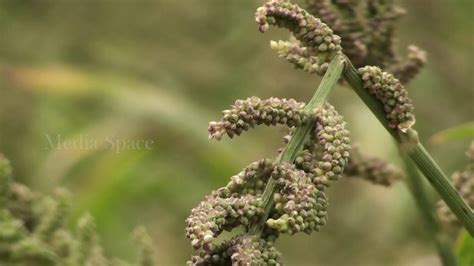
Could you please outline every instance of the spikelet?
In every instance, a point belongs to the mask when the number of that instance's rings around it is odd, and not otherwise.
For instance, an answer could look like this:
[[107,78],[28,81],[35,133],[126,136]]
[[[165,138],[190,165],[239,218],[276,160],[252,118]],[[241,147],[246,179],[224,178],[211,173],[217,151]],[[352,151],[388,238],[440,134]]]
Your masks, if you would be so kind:
[[157,265],[156,261],[155,263],[153,244],[152,240],[144,226],[140,226],[135,229],[133,233],[133,237],[135,240],[139,248],[139,251],[137,263],[138,266],[150,266]]
[[67,214],[68,204],[70,193],[64,189],[58,188],[54,192],[54,198],[46,198],[46,207],[45,214],[39,224],[35,230],[36,236],[42,241],[48,242],[56,230],[60,229],[64,225],[64,220]]
[[1,209],[0,212],[0,264],[6,263],[11,260],[13,250],[12,249],[14,245],[27,237],[28,232],[21,221],[14,218],[6,209]]
[[327,216],[327,203],[325,193],[317,188],[313,183],[310,176],[301,170],[297,170],[295,166],[291,164],[285,163],[275,167],[271,177],[277,180],[277,191],[274,195],[275,208],[275,212],[270,219],[266,221],[267,226],[278,231],[279,233],[294,234],[302,231],[309,234],[313,231],[319,231],[320,227],[326,224]]
[[11,183],[11,176],[12,170],[10,164],[10,163],[1,153],[0,156],[0,210],[6,207],[6,203],[7,201]]
[[408,56],[404,61],[397,64],[391,67],[391,71],[396,78],[399,79],[402,84],[406,84],[410,82],[420,71],[427,62],[426,52],[415,46],[412,45],[408,47]]
[[316,124],[313,140],[316,146],[314,152],[316,161],[312,170],[313,178],[313,182],[318,188],[323,190],[325,187],[329,186],[329,181],[335,181],[340,179],[350,156],[350,150],[351,148],[349,136],[350,132],[346,129],[347,125],[342,116],[339,115],[333,106],[327,103],[325,105],[315,110]]
[[219,140],[226,134],[231,138],[236,135],[239,135],[243,132],[257,125],[263,124],[268,125],[285,124],[290,127],[298,126],[305,122],[306,122],[307,116],[302,110],[304,103],[297,102],[293,99],[283,99],[273,98],[262,100],[257,97],[253,97],[245,100],[237,100],[234,105],[231,106],[231,109],[223,111],[223,115],[220,121],[216,122],[214,121],[210,122],[208,129],[209,137]]
[[[66,189],[56,188],[52,196],[46,196],[33,192],[27,186],[11,181],[11,169],[7,160],[0,156],[0,265],[66,265],[73,266],[118,265],[116,260],[112,263],[105,257],[97,235],[95,231],[95,225],[90,215],[85,215],[79,220],[77,236],[73,234],[65,227],[65,220],[68,214],[67,210],[69,205],[70,196]],[[138,232],[139,240],[142,244],[142,259],[139,265],[152,265],[155,263],[148,257],[150,249],[144,247],[149,238],[144,237],[143,232]]]
[[359,7],[360,1],[348,0],[333,0],[332,2],[337,8],[341,16],[341,24],[340,29],[334,29],[336,34],[341,35],[343,51],[351,60],[353,64],[357,66],[363,64],[368,52],[366,43],[364,39],[364,28],[365,26],[357,11]]
[[51,242],[50,243],[54,251],[60,259],[63,265],[64,264],[68,263],[72,253],[72,249],[74,244],[74,239],[71,233],[67,230],[63,228],[54,232],[51,238]]
[[232,176],[229,182],[226,186],[227,187],[217,190],[221,197],[226,197],[233,193],[237,193],[243,195],[247,194],[257,196],[261,196],[265,188],[266,183],[268,178],[273,170],[274,164],[270,159],[262,159],[249,165],[236,175]]
[[405,11],[399,7],[395,5],[393,0],[368,0],[367,3],[367,29],[365,33],[368,39],[368,57],[366,61],[366,65],[377,65],[383,68],[385,68],[396,62],[396,53],[394,49],[394,37],[395,23],[401,16],[405,14]]
[[329,65],[328,63],[323,60],[319,57],[312,55],[307,47],[303,47],[300,42],[296,40],[290,41],[277,41],[279,42],[271,41],[271,48],[276,51],[279,57],[285,59],[293,65],[297,69],[301,69],[306,72],[310,74],[314,74],[323,75],[326,71]]
[[34,210],[37,204],[42,201],[39,199],[41,198],[38,194],[32,191],[25,185],[14,182],[10,185],[10,190],[8,194],[7,208],[13,216],[24,222],[23,223],[27,229],[32,230],[39,224],[40,218],[38,214]]
[[351,156],[347,165],[344,172],[345,176],[363,179],[377,185],[388,186],[392,185],[396,181],[402,178],[402,172],[397,168],[393,165],[379,158],[366,155],[362,153],[358,145],[353,145],[352,148]]
[[192,257],[190,261],[187,262],[188,265],[194,265],[198,266],[205,265],[233,265],[237,266],[242,265],[281,265],[281,254],[273,247],[273,242],[253,236],[245,235],[238,235],[231,239],[213,247],[209,250],[201,252],[200,254]]
[[[305,143],[304,148],[296,157],[294,163],[297,169],[302,170],[307,173],[312,177],[314,183],[319,189],[323,190],[329,186],[331,181],[335,181],[340,179],[349,159],[351,147],[350,144],[349,132],[347,129],[347,125],[342,116],[340,116],[332,105],[326,103],[321,107],[313,111],[313,116],[316,121],[316,127],[310,139]],[[288,143],[292,136],[292,129],[289,134],[283,138],[284,143]]]
[[263,203],[261,198],[250,195],[244,195],[234,194],[225,198],[220,197],[218,192],[214,191],[211,195],[206,196],[205,200],[201,202],[198,206],[192,209],[190,215],[186,220],[186,235],[191,241],[192,246],[196,249],[203,248],[207,250],[212,247],[211,242],[224,230],[230,230],[240,225],[247,225],[260,219],[263,212]]
[[391,74],[384,72],[379,68],[374,66],[367,66],[358,70],[363,82],[363,86],[383,104],[384,110],[387,118],[389,122],[388,126],[393,129],[397,129],[404,133],[405,133],[415,124],[415,117],[413,113],[413,106],[409,97],[408,99],[408,93],[404,86]]
[[53,251],[48,245],[46,245],[37,238],[35,237],[28,237],[15,244],[12,251],[12,261],[18,265],[44,265],[46,266],[51,265],[55,265],[55,263],[58,259],[57,255]]
[[325,23],[333,30],[336,32],[340,31],[342,26],[342,22],[340,17],[337,13],[335,9],[332,5],[331,0],[305,0],[305,9],[311,14],[316,17],[320,19]]
[[319,57],[319,60],[329,63],[332,58],[341,52],[341,38],[333,33],[329,27],[319,19],[314,17],[303,9],[296,5],[284,0],[271,0],[256,10],[256,21],[261,32],[265,32],[271,25],[288,29],[301,44],[301,46],[306,47],[311,55]]
[[[406,84],[416,76],[424,65],[426,61],[426,56],[424,52],[412,45],[408,47],[409,53],[407,59],[401,60],[399,55],[395,50],[395,24],[406,11],[396,5],[394,0],[306,0],[306,9],[314,16],[319,18],[331,28],[336,35],[340,36],[342,41],[341,45],[345,54],[356,67],[362,67],[366,65],[375,65],[394,74],[402,84]],[[303,57],[308,61],[308,57]]]
[[107,265],[107,260],[103,254],[102,248],[99,244],[99,240],[96,231],[96,226],[94,222],[93,218],[90,214],[86,213],[79,220],[77,224],[77,242],[73,251],[72,260],[74,265]]

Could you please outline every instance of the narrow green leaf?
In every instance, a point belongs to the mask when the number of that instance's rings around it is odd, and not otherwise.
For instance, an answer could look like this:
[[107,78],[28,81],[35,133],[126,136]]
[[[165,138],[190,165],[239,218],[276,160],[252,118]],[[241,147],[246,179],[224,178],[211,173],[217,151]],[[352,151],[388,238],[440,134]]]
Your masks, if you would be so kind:
[[459,237],[457,241],[456,253],[458,260],[460,266],[473,266],[474,264],[474,238],[470,236],[468,232],[464,230],[463,230]]
[[470,122],[446,129],[435,134],[430,138],[430,142],[437,144],[443,143],[447,141],[452,140],[466,138],[474,138],[474,122]]

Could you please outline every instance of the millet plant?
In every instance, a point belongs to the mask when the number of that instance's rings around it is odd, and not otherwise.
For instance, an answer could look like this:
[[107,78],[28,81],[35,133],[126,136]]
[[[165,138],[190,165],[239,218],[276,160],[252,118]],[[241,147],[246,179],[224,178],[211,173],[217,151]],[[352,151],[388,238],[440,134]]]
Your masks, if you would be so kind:
[[[444,266],[457,264],[448,242],[441,236],[438,218],[433,213],[422,186],[418,170],[422,173],[442,198],[440,213],[445,213],[448,220],[455,220],[474,236],[473,193],[473,172],[471,168],[455,175],[453,185],[422,145],[414,128],[415,120],[412,102],[406,89],[408,82],[414,78],[426,61],[425,52],[414,46],[408,46],[408,56],[402,57],[395,52],[394,45],[395,24],[404,11],[395,5],[393,0],[306,0],[306,10],[286,0],[271,0],[256,10],[256,21],[259,31],[264,32],[272,26],[288,29],[291,34],[288,41],[271,42],[271,47],[277,52],[278,56],[287,60],[296,68],[323,77],[312,98],[306,104],[293,99],[277,98],[262,99],[255,97],[236,101],[228,110],[224,110],[219,121],[210,122],[208,130],[211,139],[219,140],[226,136],[233,138],[258,125],[285,125],[289,128],[288,135],[284,137],[284,145],[275,159],[266,158],[252,163],[231,178],[227,185],[214,191],[195,207],[186,221],[186,235],[198,253],[187,263],[193,265],[282,265],[281,255],[273,245],[280,234],[312,233],[320,230],[328,221],[328,199],[326,193],[331,184],[343,177],[356,177],[366,179],[373,183],[388,186],[404,176],[403,172],[387,162],[363,153],[357,145],[351,144],[348,128],[344,119],[326,99],[338,82],[352,88],[396,141],[406,165],[407,181],[430,230]],[[215,239],[224,231],[230,231],[238,227],[243,228],[243,232],[221,243]]]
[[0,153],[0,265],[43,266],[124,266],[129,265],[146,266],[157,265],[154,257],[152,241],[144,227],[137,227],[133,234],[138,250],[138,257],[135,263],[130,263],[117,259],[111,259],[106,256],[96,232],[94,220],[90,214],[85,214],[79,218],[75,230],[70,230],[66,223],[68,216],[69,204],[71,195],[64,189],[58,188],[50,195],[45,195],[32,191],[26,186],[13,181],[11,168],[8,160]]

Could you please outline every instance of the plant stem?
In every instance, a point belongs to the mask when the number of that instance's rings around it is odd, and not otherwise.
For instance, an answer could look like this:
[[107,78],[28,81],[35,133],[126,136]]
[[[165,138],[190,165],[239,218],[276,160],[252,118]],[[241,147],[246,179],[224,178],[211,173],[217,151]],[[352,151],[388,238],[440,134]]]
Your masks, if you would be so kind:
[[[474,214],[470,207],[462,198],[457,190],[452,185],[447,177],[425,149],[422,144],[418,143],[406,151],[408,155],[428,180],[458,219],[465,227],[472,237],[474,235]],[[346,57],[346,67],[343,75],[346,80],[358,95],[387,130],[398,143],[402,147],[406,144],[401,138],[397,130],[389,128],[388,124],[382,104],[367,90],[363,86],[363,82],[354,66],[350,62]]]
[[442,236],[439,223],[432,211],[432,206],[429,201],[420,175],[417,168],[413,163],[406,155],[402,154],[403,160],[407,174],[407,184],[422,216],[426,224],[427,229],[432,240],[435,244],[440,258],[444,266],[452,266],[457,265],[456,257],[453,252],[452,247],[446,238]]
[[[342,56],[336,56],[331,62],[317,90],[311,99],[304,108],[304,111],[311,113],[314,109],[323,105],[326,101],[330,93],[340,78],[344,68],[345,60]],[[297,128],[293,136],[280,155],[276,160],[277,164],[285,162],[293,162],[303,146],[306,139],[315,125],[315,121],[309,120],[307,123]],[[258,223],[251,225],[248,233],[255,235],[260,234],[274,204],[273,199],[273,195],[275,191],[276,180],[269,178],[262,197],[264,204],[264,214],[262,218]]]

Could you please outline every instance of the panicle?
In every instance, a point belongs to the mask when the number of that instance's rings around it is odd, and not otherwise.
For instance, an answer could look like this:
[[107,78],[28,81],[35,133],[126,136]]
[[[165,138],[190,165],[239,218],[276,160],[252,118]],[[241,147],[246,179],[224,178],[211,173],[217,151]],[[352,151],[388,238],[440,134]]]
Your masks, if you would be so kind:
[[398,79],[399,79],[402,84],[406,84],[414,78],[420,71],[427,62],[426,52],[415,46],[412,45],[408,47],[408,55],[405,61],[399,63],[391,67],[391,73]]
[[231,255],[231,260],[233,265],[281,265],[280,254],[273,245],[273,242],[265,239],[260,239],[256,236],[242,235],[233,239],[233,240],[228,251]]
[[139,226],[134,230],[133,235],[134,238],[139,248],[139,252],[137,265],[140,266],[150,266],[157,265],[157,264],[154,257],[155,255],[153,246],[153,242],[147,231],[145,227],[141,226]]
[[265,239],[260,239],[255,236],[244,235],[238,235],[227,241],[226,241],[219,245],[214,246],[209,250],[201,252],[199,255],[193,256],[187,264],[190,265],[236,265],[234,266],[243,265],[281,265],[281,255],[275,248],[272,241],[269,241]]
[[46,197],[45,200],[45,214],[42,218],[38,226],[35,230],[35,233],[40,240],[45,241],[49,241],[55,231],[63,227],[64,220],[67,214],[69,200],[70,196],[69,192],[64,189],[58,188],[54,191],[54,198]]
[[102,248],[99,244],[99,240],[96,231],[96,226],[93,217],[89,213],[85,213],[79,220],[77,224],[77,243],[73,251],[72,258],[74,265],[103,265],[107,264],[107,260],[103,253]]
[[218,189],[218,193],[222,196],[220,197],[225,197],[233,193],[237,193],[243,195],[247,194],[257,196],[261,196],[265,188],[266,183],[273,169],[274,165],[271,159],[263,159],[252,163],[246,167],[239,173],[231,177],[229,182],[225,188]]
[[6,208],[6,204],[8,196],[10,190],[11,180],[11,174],[12,170],[10,164],[10,162],[2,155],[4,154],[0,154],[0,209]]
[[315,163],[312,170],[313,178],[313,182],[318,188],[323,190],[329,185],[329,181],[335,181],[341,178],[345,167],[349,159],[351,146],[350,144],[349,131],[346,129],[347,125],[342,116],[340,116],[333,106],[327,103],[315,110],[316,127],[312,138],[315,145]]
[[27,237],[22,240],[13,246],[12,255],[11,260],[19,265],[55,265],[55,263],[58,259],[57,255],[53,251],[50,246],[46,245],[42,242],[36,237]]
[[272,178],[277,179],[277,191],[274,195],[275,209],[271,219],[267,220],[266,225],[271,228],[276,230],[280,233],[293,234],[304,231],[309,234],[313,231],[319,231],[320,227],[326,224],[327,216],[327,203],[325,193],[314,185],[310,177],[304,171],[296,169],[295,165],[287,163],[283,163],[276,167],[272,174]]
[[389,127],[393,129],[397,129],[404,133],[405,133],[415,124],[415,117],[413,113],[413,106],[410,98],[408,98],[408,93],[404,86],[391,74],[384,72],[379,68],[374,66],[366,66],[358,70],[363,82],[363,86],[383,104],[385,113],[389,123]]
[[356,67],[362,67],[366,65],[374,65],[389,70],[404,84],[406,84],[415,77],[424,65],[426,60],[426,56],[424,52],[414,46],[408,46],[409,54],[407,59],[401,60],[398,54],[395,50],[395,25],[398,20],[406,12],[396,5],[394,0],[306,0],[306,9],[314,16],[319,18],[331,28],[336,35],[340,36],[342,41],[341,45],[345,54]]
[[257,125],[263,124],[268,125],[285,124],[290,127],[298,126],[305,122],[306,122],[308,116],[303,111],[304,103],[298,102],[293,99],[287,99],[271,98],[262,100],[257,97],[252,97],[245,100],[237,100],[234,105],[231,106],[231,109],[223,111],[223,115],[220,121],[216,122],[210,122],[208,129],[209,133],[209,137],[219,140],[226,134],[231,138],[236,135],[239,135],[243,132]]
[[[74,239],[71,233],[65,229],[60,229],[55,232],[54,233],[51,239],[51,245],[54,251],[58,256],[61,260],[69,262],[69,258],[71,257],[73,245],[74,245]],[[67,263],[62,263],[65,264]]]
[[[0,154],[0,265],[69,265],[73,266],[92,265],[114,265],[105,256],[96,233],[94,221],[90,215],[85,215],[79,220],[77,234],[73,234],[66,228],[65,221],[68,211],[70,196],[67,190],[60,188],[55,189],[51,196],[39,194],[31,191],[27,186],[11,181],[11,169],[7,160]],[[153,265],[142,260],[141,265]]]
[[341,36],[344,52],[351,60],[354,65],[363,65],[368,52],[366,43],[364,39],[364,25],[358,11],[361,2],[358,0],[333,0],[332,2],[337,8],[341,17],[341,25],[338,29],[334,29],[335,33]]
[[37,203],[40,202],[40,195],[32,191],[25,185],[14,182],[10,185],[10,190],[8,194],[7,208],[12,215],[16,218],[22,221],[27,228],[31,230],[37,226],[40,220],[40,216],[35,211]]
[[296,5],[284,0],[270,0],[261,7],[256,10],[256,21],[259,26],[259,31],[264,32],[268,29],[270,25],[285,28],[292,32],[295,38],[300,41],[302,46],[306,47],[310,50],[309,53],[320,58],[320,60],[328,62],[337,54],[342,50],[341,45],[341,38],[333,33],[333,31],[324,23],[320,19],[316,18],[303,9]]
[[365,33],[367,35],[368,43],[368,56],[366,64],[371,65],[378,65],[384,68],[387,67],[396,62],[397,58],[394,47],[394,42],[395,24],[400,17],[405,14],[405,11],[401,8],[395,5],[394,0],[367,0],[367,29]]
[[402,178],[402,172],[398,168],[391,164],[377,157],[369,156],[362,153],[358,145],[353,145],[352,148],[351,156],[344,172],[345,176],[359,178],[364,179],[372,183],[377,185],[390,186],[396,181]]
[[223,194],[219,191],[215,191],[209,195],[196,207],[191,210],[191,214],[186,220],[186,235],[191,241],[192,246],[196,249],[203,247],[206,250],[212,247],[212,241],[224,230],[230,230],[241,225],[245,226],[260,219],[264,211],[261,198],[251,195],[242,195],[235,193],[227,197],[222,197],[218,194]]
[[305,0],[305,6],[307,11],[314,16],[320,19],[325,23],[333,30],[336,32],[340,31],[342,26],[342,22],[340,16],[336,11],[330,0]]
[[22,240],[27,237],[28,232],[21,221],[13,217],[7,210],[3,209],[0,212],[0,262],[10,261],[12,253],[12,249],[14,245]]
[[326,71],[329,65],[326,61],[323,60],[319,57],[312,55],[307,47],[303,47],[300,42],[296,40],[290,41],[277,41],[279,42],[271,41],[271,48],[276,51],[279,57],[285,59],[292,64],[295,68],[300,69],[311,74],[323,75]]

